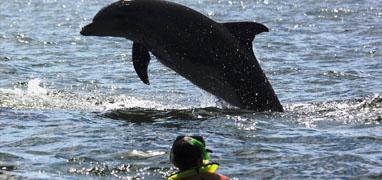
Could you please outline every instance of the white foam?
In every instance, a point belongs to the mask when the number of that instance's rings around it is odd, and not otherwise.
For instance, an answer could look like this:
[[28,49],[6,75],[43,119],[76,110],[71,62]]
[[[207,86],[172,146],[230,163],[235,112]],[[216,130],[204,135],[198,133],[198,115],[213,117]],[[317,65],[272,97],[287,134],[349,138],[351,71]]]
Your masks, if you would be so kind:
[[[142,108],[162,110],[167,109],[184,109],[193,108],[193,105],[182,105],[175,102],[170,102],[166,101],[164,105],[163,102],[150,99],[144,99],[127,95],[109,96],[92,92],[92,94],[74,94],[71,92],[61,92],[53,89],[49,89],[43,86],[43,82],[39,79],[33,79],[28,82],[26,88],[0,89],[0,107],[17,108],[44,109],[65,109],[87,111],[96,111],[103,112],[115,109],[128,108]],[[199,106],[203,107],[216,106],[216,100],[211,95],[205,94],[202,96],[208,96],[209,98],[204,97],[200,98],[201,102]]]
[[157,156],[163,155],[166,153],[162,151],[145,151],[133,150],[127,153],[128,158],[129,157],[141,157],[145,158]]
[[37,79],[33,79],[29,81],[28,84],[26,93],[29,94],[42,95],[46,95],[48,92],[48,90],[43,87],[40,86],[41,82],[41,80]]

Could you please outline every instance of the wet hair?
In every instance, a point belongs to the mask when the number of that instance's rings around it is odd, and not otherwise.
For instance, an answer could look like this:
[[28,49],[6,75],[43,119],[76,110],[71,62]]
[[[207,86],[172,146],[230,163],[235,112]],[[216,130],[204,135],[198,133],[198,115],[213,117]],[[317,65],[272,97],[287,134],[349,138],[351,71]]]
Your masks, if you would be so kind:
[[[187,141],[184,138],[188,136],[178,136],[174,142],[171,150],[171,154],[170,158],[173,163],[181,170],[184,170],[197,167],[198,166],[202,163],[203,157],[203,153],[201,148],[199,145],[195,145],[191,144]],[[200,136],[189,136],[199,141],[205,145],[204,139]]]

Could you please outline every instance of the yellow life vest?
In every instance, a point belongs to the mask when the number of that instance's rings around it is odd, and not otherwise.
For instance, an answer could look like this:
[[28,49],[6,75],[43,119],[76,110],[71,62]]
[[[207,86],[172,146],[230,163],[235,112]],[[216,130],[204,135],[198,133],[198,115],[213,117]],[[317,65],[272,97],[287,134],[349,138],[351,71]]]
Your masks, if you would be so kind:
[[177,172],[173,174],[168,177],[168,180],[178,180],[191,176],[196,175],[199,173],[215,173],[217,170],[219,166],[219,164],[217,163],[212,163],[204,165],[199,168],[194,168],[183,171]]

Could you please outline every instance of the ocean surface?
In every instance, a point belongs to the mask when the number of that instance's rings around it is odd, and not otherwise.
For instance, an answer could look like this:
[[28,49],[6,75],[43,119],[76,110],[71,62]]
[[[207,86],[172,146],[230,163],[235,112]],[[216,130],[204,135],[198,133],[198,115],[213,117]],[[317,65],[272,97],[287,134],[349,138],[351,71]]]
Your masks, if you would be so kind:
[[236,179],[382,179],[382,0],[242,0],[174,0],[202,13],[219,22],[240,21],[256,21],[266,25],[271,32],[259,34],[254,42],[255,53],[285,109],[285,113],[258,113],[236,109],[202,90],[160,63],[153,56],[149,68],[150,86],[143,84],[134,71],[131,54],[132,42],[123,38],[99,37],[84,37],[78,33],[101,8],[113,2],[109,0],[0,0],[0,179],[161,179],[175,170],[169,162],[169,153],[173,140],[179,135],[203,135],[209,149],[213,150],[212,159],[220,164],[219,172]]

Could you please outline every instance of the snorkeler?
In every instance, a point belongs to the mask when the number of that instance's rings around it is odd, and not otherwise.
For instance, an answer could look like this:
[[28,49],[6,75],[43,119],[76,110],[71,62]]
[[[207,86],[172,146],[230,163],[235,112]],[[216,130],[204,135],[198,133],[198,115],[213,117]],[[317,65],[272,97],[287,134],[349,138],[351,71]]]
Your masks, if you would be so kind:
[[208,153],[212,151],[205,148],[205,143],[203,137],[199,136],[178,136],[174,142],[171,150],[170,159],[172,164],[180,170],[173,174],[168,177],[169,180],[228,180],[229,178],[223,175],[215,173],[219,166],[219,164],[209,162],[209,155]]

